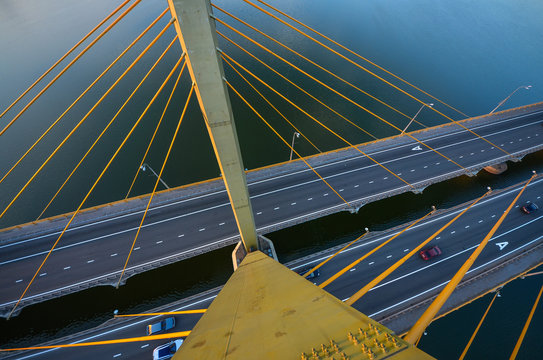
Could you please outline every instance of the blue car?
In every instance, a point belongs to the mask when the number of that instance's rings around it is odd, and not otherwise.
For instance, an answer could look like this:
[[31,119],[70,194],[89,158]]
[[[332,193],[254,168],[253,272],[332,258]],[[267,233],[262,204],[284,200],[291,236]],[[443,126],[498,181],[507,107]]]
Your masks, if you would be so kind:
[[538,210],[538,206],[534,203],[530,202],[526,205],[521,207],[521,209],[524,213],[529,214]]

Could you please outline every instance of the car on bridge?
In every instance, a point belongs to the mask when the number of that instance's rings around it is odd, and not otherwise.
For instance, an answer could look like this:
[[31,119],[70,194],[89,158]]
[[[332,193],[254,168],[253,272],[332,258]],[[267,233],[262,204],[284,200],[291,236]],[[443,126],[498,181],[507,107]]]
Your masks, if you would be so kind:
[[164,319],[161,321],[153,324],[149,324],[147,327],[147,335],[151,335],[156,333],[159,332],[166,331],[175,327],[175,319],[174,317],[171,317]]
[[434,247],[427,248],[420,251],[419,254],[422,259],[427,261],[433,258],[442,254],[442,252],[438,246],[432,246]]
[[178,339],[162,345],[154,349],[153,354],[153,360],[163,360],[172,358],[173,356],[180,347],[182,344],[184,340],[182,339]]
[[521,211],[525,212],[523,213],[529,214],[538,210],[538,206],[534,203],[533,202],[530,202],[526,205],[521,207]]

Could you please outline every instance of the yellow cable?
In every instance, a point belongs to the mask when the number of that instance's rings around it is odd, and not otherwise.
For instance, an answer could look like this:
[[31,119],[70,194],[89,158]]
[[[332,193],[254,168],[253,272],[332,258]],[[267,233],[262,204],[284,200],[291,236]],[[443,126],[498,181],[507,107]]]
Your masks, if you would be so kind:
[[[421,104],[425,104],[423,101],[417,98],[395,85],[350,59],[332,49],[328,46],[310,36],[275,16],[264,9],[253,3],[247,0],[242,0],[245,2],[258,9],[277,20],[303,35],[318,44],[340,57],[373,76],[384,82],[397,90],[408,96]],[[454,123],[458,125],[471,133],[481,139],[510,156],[512,156],[511,154],[500,147],[494,144],[485,138],[479,135],[462,124],[454,120],[448,116],[434,108],[435,107],[430,107],[430,109]]]
[[29,87],[10,105],[0,114],[0,119],[23,97],[38,83],[46,76],[62,61],[78,47],[82,43],[90,36],[100,27],[114,15],[131,0],[126,0],[122,3],[90,31],[69,50],[47,70]]
[[256,92],[267,102],[269,106],[273,108],[282,118],[294,128],[296,132],[297,132],[313,146],[317,151],[321,152],[319,148],[310,141],[303,133],[300,129],[299,129],[278,110],[262,93],[258,90],[236,69],[230,64],[229,64],[234,71]]
[[407,254],[403,258],[399,260],[361,289],[350,297],[345,303],[351,306],[363,296],[370,290],[404,263],[448,227],[482,199],[490,193],[490,190],[484,194],[473,202],[445,225]]
[[[411,117],[376,97],[363,90],[355,85],[313,61],[274,38],[258,29],[223,9],[216,5],[212,4],[212,6],[258,33],[293,53],[323,71],[367,96],[392,110],[409,119],[411,119]],[[424,127],[427,127],[416,120],[414,121]],[[218,21],[223,24],[225,23],[220,20],[216,19]]]
[[493,297],[484,314],[483,315],[476,328],[468,342],[460,357],[459,356],[459,360],[463,360],[469,349],[473,341],[479,330],[495,300],[499,292],[497,291]]
[[530,324],[532,318],[534,314],[540,299],[543,292],[543,286],[542,286],[535,301],[528,318],[523,328],[520,336],[510,357],[510,360],[514,360],[516,358],[524,337]]
[[92,186],[78,207],[73,213],[70,219],[49,251],[31,280],[16,303],[8,316],[9,319],[26,293],[41,269],[72,222],[102,177],[118,154],[130,137],[139,123],[163,88],[179,65],[182,59],[180,58],[167,77],[155,95],[150,101],[149,103],[122,142]]
[[128,8],[116,19],[105,29],[86,47],[62,70],[21,110],[0,132],[0,136],[4,134],[5,132],[30,106],[61,76],[84,54],[99,40],[129,12],[142,0],[135,0],[135,2]]
[[473,252],[438,295],[428,307],[405,336],[403,339],[412,344],[422,335],[427,327],[431,322],[456,288],[470,268],[476,260],[505,219],[520,197],[528,185],[537,175],[535,173],[527,182],[500,217],[499,219]]
[[362,261],[370,256],[399,236],[435,212],[435,209],[434,209],[408,226],[376,247],[341,270],[319,285],[320,288],[324,288],[332,282],[351,269]]
[[184,117],[194,89],[194,84],[193,84],[188,95],[187,99],[180,118],[174,133],[160,171],[158,175],[152,192],[149,197],[149,199],[136,233],[131,247],[129,253],[127,257],[117,284],[115,288],[119,287],[121,282],[136,242],[145,219],[149,208],[152,201],[157,188],[159,182],[161,178],[175,141],[181,124]]
[[149,316],[153,316],[172,315],[193,314],[197,314],[204,313],[208,310],[206,309],[196,309],[194,310],[189,310],[177,311],[167,312],[149,313],[133,314],[117,315],[113,316],[116,318],[123,317],[132,317]]
[[173,23],[170,21],[166,26],[153,40],[122,74],[110,87],[98,101],[87,113],[56,148],[53,152],[45,161],[17,194],[3,211],[0,215],[0,218],[2,218],[6,212],[41,171],[50,160],[59,150],[67,141],[72,135],[83,123],[89,116],[94,110],[122,79],[136,64],[143,56],[156,42],[169,27]]
[[261,60],[240,45],[219,31],[216,31],[219,35],[234,45],[260,63],[292,85],[317,102],[329,110],[349,123],[365,133],[377,141],[378,138],[352,121],[348,119],[344,116],[308,92],[274,69],[266,63]]
[[[313,168],[286,140],[265,120],[247,101],[227,80],[225,80],[226,84],[244,101],[247,106],[251,108],[256,115],[285,143],[313,172],[337,195],[342,201],[350,207],[353,208],[350,204]],[[229,63],[230,67],[232,65]]]
[[316,270],[323,266],[325,264],[339,254],[348,248],[353,244],[364,237],[370,233],[367,231],[363,234],[353,240],[347,244],[331,256],[327,258],[323,261],[318,264],[302,275],[305,278]]
[[176,338],[187,337],[191,331],[183,331],[181,332],[177,332],[154,335],[138,337],[119,339],[91,342],[79,343],[63,344],[43,346],[27,347],[22,348],[0,349],[0,352],[15,351],[27,350],[50,349],[59,348],[80,347],[100,345],[115,344],[132,342],[149,341]]
[[[363,110],[402,133],[441,156],[453,163],[467,172],[468,171],[464,167],[435,149],[408,133],[403,133],[403,130],[383,118],[346,96],[309,74],[287,60],[277,54],[258,42],[225,23],[217,19],[221,23],[236,33],[284,62],[329,90]],[[408,183],[392,172],[388,171],[392,174],[406,183]]]
[[116,113],[99,135],[72,171],[68,176],[60,187],[40,214],[36,220],[39,220],[68,182],[92,150],[116,119],[134,95],[158,64],[163,58],[172,46],[177,39],[176,35],[167,48],[166,48],[147,73]]
[[0,185],[5,179],[18,165],[34,148],[49,132],[64,116],[68,111],[72,109],[85,94],[107,73],[120,59],[127,52],[131,49],[133,45],[142,38],[161,17],[165,15],[168,10],[167,8],[163,13],[158,16],[155,20],[112,62],[83,92],[49,127],[34,143],[14,165],[10,169],[0,180]]
[[144,155],[139,165],[136,173],[125,197],[127,199],[139,174],[141,168],[154,141],[156,135],[164,117],[177,86],[182,75],[186,65],[186,61],[185,61],[179,73],[175,83],[173,87],[169,97],[166,103],[163,111],[152,136],[149,143]]
[[360,149],[341,136],[335,132],[311,115],[280,93],[268,84],[244,67],[229,56],[223,52],[221,52],[225,61],[226,61],[225,56],[231,61],[246,72],[263,84],[282,98],[301,112],[343,141],[351,147],[362,154],[375,163],[399,179],[410,187],[414,188],[413,186],[395,173]]
[[330,38],[319,32],[305,24],[283,12],[262,0],[256,0],[283,15],[293,21],[313,32],[331,42],[343,49],[365,61],[401,81],[419,91],[439,102],[462,115],[466,117],[470,117],[468,115],[439,99],[435,97],[423,90],[405,80],[375,63],[353,51],[344,46]]

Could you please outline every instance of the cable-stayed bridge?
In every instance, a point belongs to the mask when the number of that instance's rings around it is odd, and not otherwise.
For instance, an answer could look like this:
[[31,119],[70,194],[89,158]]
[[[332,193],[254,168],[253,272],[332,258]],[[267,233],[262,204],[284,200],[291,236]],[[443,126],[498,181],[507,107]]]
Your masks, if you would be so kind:
[[[248,252],[253,249],[251,227],[261,234],[343,210],[357,212],[361,205],[407,191],[420,192],[430,184],[462,175],[473,175],[484,167],[515,161],[527,154],[540,150],[542,103],[468,119],[463,113],[362,57],[359,58],[377,69],[372,71],[250,1],[245,1],[421,106],[413,118],[340,77],[212,3],[213,8],[293,53],[351,88],[406,118],[401,126],[333,87],[211,14],[212,29],[215,21],[261,50],[291,66],[301,74],[358,109],[366,116],[396,131],[398,135],[378,139],[359,122],[351,120],[289,79],[219,30],[216,35],[241,50],[355,129],[376,140],[361,144],[348,139],[349,135],[334,129],[218,47],[216,55],[248,86],[244,91],[252,89],[270,108],[264,112],[242,93],[240,85],[222,76],[222,65],[219,65],[219,86],[207,83],[207,55],[199,60],[197,52],[184,42],[193,36],[198,39],[199,31],[181,30],[186,24],[175,16],[168,21],[167,9],[61,114],[0,179],[0,185],[62,118],[147,31],[160,21],[167,23],[145,49],[102,96],[52,152],[26,183],[7,201],[0,218],[15,206],[20,196],[118,83],[146,53],[174,24],[177,32],[185,35],[173,39],[136,88],[123,104],[39,216],[40,218],[167,52],[180,40],[183,52],[143,112],[137,119],[74,213],[3,230],[1,266],[6,274],[3,285],[9,292],[0,300],[7,315],[13,315],[16,309],[32,303],[104,283],[119,286],[130,275],[239,241],[240,234]],[[84,211],[86,201],[168,82],[180,68],[172,91],[155,131],[155,135],[185,68],[191,73],[192,84],[152,194]],[[169,157],[192,95],[197,95],[227,186],[217,179],[154,195]],[[235,134],[225,117],[232,116],[228,98],[217,95],[218,88],[230,89],[291,151],[296,160],[249,172],[248,192]],[[347,147],[325,153],[271,102],[269,98],[279,98]],[[140,1],[135,1],[17,113],[17,104],[27,93],[24,93],[1,114],[16,113],[1,130],[0,135],[9,134],[10,128],[24,113],[91,46],[125,15],[129,13]],[[447,121],[439,126],[429,127],[417,121],[417,116],[426,107]],[[266,119],[273,112],[275,117],[284,119],[295,131],[291,142]],[[433,106],[376,73],[379,70],[440,104]],[[293,147],[297,136],[311,144],[320,155],[303,156]],[[322,37],[340,50],[356,54],[312,29],[279,12],[278,13]],[[152,137],[128,191],[129,195],[141,169],[155,136]],[[443,106],[462,115],[461,120],[455,120],[436,107]],[[274,96],[266,96],[255,87],[257,83]],[[424,130],[412,131],[409,128],[414,122]],[[130,2],[124,2],[117,11]]]

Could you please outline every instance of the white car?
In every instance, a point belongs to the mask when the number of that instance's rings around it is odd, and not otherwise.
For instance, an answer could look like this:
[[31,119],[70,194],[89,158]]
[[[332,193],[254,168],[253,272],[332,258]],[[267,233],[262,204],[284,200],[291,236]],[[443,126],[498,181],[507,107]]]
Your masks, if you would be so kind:
[[176,352],[180,347],[182,344],[184,340],[182,339],[178,339],[162,345],[154,349],[153,354],[153,360],[159,360],[170,359]]

